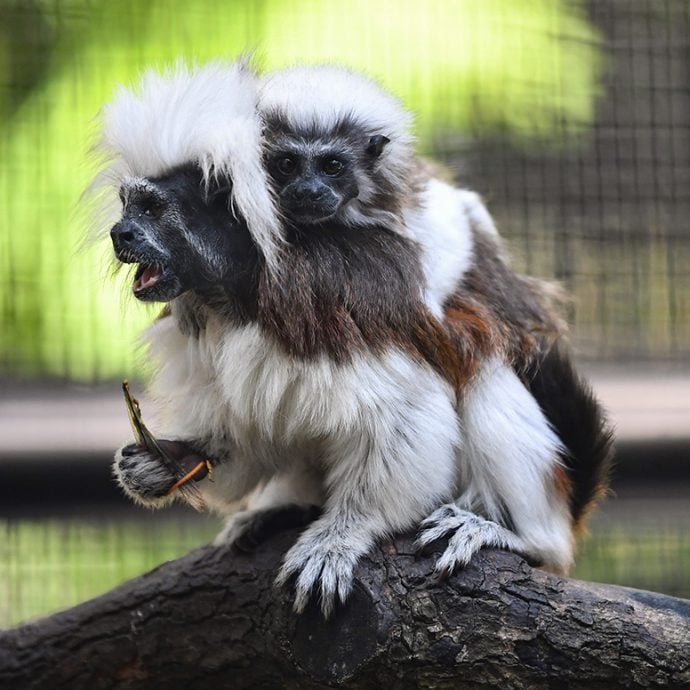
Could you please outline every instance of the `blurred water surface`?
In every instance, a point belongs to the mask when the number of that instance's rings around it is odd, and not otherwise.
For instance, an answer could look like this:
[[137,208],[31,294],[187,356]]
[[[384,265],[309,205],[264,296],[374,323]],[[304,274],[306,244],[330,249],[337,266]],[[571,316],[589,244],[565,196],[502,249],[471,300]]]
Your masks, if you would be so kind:
[[[194,514],[137,513],[135,517],[111,515],[39,519],[0,520],[0,627],[7,627],[73,605],[104,592],[126,580],[208,542],[218,530],[219,522],[211,518]],[[591,524],[591,535],[582,548],[572,577],[635,587],[690,598],[690,516],[687,510],[687,497],[675,490],[661,488],[652,501],[635,495],[606,504]]]

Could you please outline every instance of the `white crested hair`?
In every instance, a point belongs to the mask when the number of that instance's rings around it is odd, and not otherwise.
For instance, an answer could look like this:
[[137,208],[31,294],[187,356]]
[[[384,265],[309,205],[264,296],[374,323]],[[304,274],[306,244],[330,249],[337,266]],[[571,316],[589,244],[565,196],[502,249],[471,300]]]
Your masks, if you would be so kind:
[[[328,65],[295,66],[269,73],[262,78],[259,89],[259,111],[267,120],[274,117],[295,130],[315,130],[327,138],[343,121],[362,126],[369,136],[381,135],[390,140],[381,153],[377,166],[378,174],[401,199],[411,198],[418,166],[414,151],[414,138],[411,131],[413,118],[400,101],[381,87],[376,81],[362,74],[340,66]],[[378,209],[372,204],[378,191],[369,180],[359,179],[359,198],[349,207],[347,220],[362,224],[391,221],[394,229],[406,235],[404,224],[399,217],[392,219],[387,211]]]
[[163,73],[147,70],[135,88],[120,87],[111,103],[104,107],[101,114],[102,137],[98,147],[108,158],[108,162],[97,178],[95,185],[118,185],[127,177],[153,178],[163,176],[182,165],[195,164],[201,169],[206,184],[216,178],[229,178],[232,182],[231,205],[244,219],[268,266],[274,268],[283,234],[262,161],[261,124],[256,111],[258,79],[245,59],[232,63],[212,62],[198,68],[189,68],[180,62]]

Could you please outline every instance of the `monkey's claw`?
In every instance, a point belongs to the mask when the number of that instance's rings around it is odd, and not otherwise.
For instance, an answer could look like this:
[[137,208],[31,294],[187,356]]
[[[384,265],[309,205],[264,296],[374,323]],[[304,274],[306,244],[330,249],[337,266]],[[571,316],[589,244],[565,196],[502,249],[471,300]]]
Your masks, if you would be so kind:
[[437,540],[450,534],[447,547],[436,563],[435,570],[440,578],[447,577],[458,567],[464,567],[469,563],[474,554],[484,547],[494,547],[520,551],[520,540],[515,534],[498,524],[461,508],[454,504],[447,504],[438,509],[422,522],[421,529],[416,544],[419,549]]
[[344,603],[352,589],[354,569],[359,555],[330,535],[318,529],[309,528],[288,552],[276,579],[276,585],[284,586],[296,576],[294,609],[298,614],[304,611],[312,592],[318,591],[321,611],[326,619],[331,615],[337,600]]

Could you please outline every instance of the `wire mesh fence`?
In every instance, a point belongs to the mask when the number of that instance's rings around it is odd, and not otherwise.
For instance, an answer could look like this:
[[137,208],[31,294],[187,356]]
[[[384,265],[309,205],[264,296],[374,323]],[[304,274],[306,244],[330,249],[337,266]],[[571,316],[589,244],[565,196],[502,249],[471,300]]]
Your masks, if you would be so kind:
[[575,344],[583,356],[601,360],[642,358],[681,361],[690,355],[690,6],[683,0],[518,1],[435,0],[422,7],[408,0],[383,0],[372,7],[352,3],[287,0],[176,3],[172,0],[105,2],[0,0],[3,17],[0,48],[0,155],[0,374],[54,375],[90,380],[134,373],[134,338],[150,315],[129,304],[125,311],[118,288],[106,279],[102,258],[77,251],[84,225],[74,211],[90,176],[88,154],[95,114],[119,81],[131,82],[144,66],[170,63],[177,55],[200,61],[257,47],[258,62],[270,67],[291,62],[333,60],[365,69],[401,96],[416,115],[421,150],[446,163],[460,183],[482,192],[521,269],[563,281],[575,296],[571,312]]
[[[573,310],[574,332],[580,351],[596,359],[684,359],[690,351],[690,6],[686,2],[604,0],[589,3],[587,14],[596,31],[602,62],[594,119],[577,134],[565,134],[556,148],[536,138],[532,147],[517,149],[507,138],[478,136],[448,157],[460,169],[462,179],[483,192],[527,271],[561,279],[575,296]],[[564,36],[565,45],[575,39]]]

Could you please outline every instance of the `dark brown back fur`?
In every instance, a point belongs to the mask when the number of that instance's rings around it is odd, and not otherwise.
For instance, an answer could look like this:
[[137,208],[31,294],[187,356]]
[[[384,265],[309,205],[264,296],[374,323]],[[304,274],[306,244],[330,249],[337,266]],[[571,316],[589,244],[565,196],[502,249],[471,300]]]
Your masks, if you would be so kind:
[[288,269],[279,285],[265,272],[259,284],[259,322],[266,333],[271,334],[288,353],[300,358],[314,358],[324,355],[337,362],[348,362],[357,353],[366,351],[380,354],[392,347],[400,348],[418,360],[427,362],[458,389],[465,368],[462,358],[462,348],[457,347],[446,326],[433,317],[422,302],[422,276],[418,245],[383,228],[356,228],[323,226],[317,229],[294,230],[285,258]]
[[446,306],[451,307],[454,300],[470,300],[483,312],[484,318],[491,325],[498,350],[503,352],[506,359],[519,371],[523,370],[541,350],[544,346],[548,346],[564,333],[565,326],[557,311],[560,298],[557,287],[547,283],[519,275],[511,270],[504,260],[500,248],[494,239],[482,232],[474,232],[474,263],[465,276],[457,293]]

